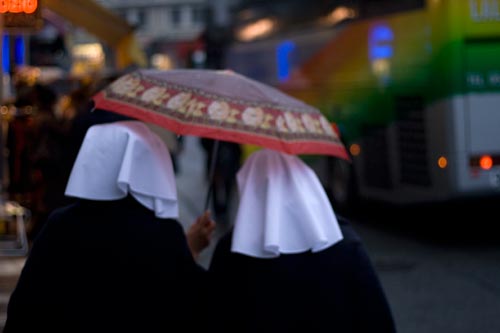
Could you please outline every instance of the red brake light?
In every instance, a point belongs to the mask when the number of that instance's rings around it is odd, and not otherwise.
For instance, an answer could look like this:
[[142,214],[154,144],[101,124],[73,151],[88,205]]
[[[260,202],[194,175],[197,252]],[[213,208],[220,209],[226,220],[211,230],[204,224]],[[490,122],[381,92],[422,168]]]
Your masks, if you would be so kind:
[[487,155],[484,155],[480,157],[479,162],[479,166],[484,170],[488,170],[492,168],[493,164],[493,160],[491,156]]

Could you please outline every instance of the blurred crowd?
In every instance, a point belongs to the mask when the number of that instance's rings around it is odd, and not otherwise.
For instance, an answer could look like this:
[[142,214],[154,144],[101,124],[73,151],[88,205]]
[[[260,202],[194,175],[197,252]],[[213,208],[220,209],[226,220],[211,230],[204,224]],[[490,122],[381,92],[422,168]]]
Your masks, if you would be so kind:
[[102,111],[94,112],[91,96],[115,79],[115,75],[100,78],[82,79],[59,87],[55,84],[17,79],[14,83],[15,98],[9,103],[9,112],[3,119],[6,124],[5,146],[7,159],[7,171],[4,177],[6,195],[26,208],[31,212],[31,218],[28,224],[28,237],[32,240],[40,230],[49,214],[55,208],[68,203],[68,198],[64,196],[64,190],[74,161],[87,129],[93,124],[112,121],[119,117]]

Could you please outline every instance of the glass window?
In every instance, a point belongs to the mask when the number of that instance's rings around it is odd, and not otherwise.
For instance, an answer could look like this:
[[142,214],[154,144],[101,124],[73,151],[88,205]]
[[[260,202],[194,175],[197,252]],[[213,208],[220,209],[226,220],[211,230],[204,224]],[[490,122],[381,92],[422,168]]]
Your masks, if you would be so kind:
[[172,6],[171,13],[172,23],[175,25],[179,25],[181,21],[181,10],[180,6]]
[[133,9],[128,12],[127,19],[128,22],[136,27],[142,27],[146,22],[146,14],[144,9]]
[[194,7],[193,10],[193,22],[197,24],[200,23],[204,23],[205,17],[205,12],[203,8],[201,7]]

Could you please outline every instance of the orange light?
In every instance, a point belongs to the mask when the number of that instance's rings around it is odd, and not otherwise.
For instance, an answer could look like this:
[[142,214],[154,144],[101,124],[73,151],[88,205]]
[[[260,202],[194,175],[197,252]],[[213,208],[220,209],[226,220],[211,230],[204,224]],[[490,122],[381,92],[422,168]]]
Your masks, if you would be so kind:
[[492,168],[493,164],[493,160],[491,156],[487,155],[483,155],[485,156],[481,156],[479,162],[480,167],[484,170],[488,170]]
[[440,168],[443,169],[447,167],[447,162],[448,164],[446,157],[442,156],[440,158],[439,156],[437,163]]
[[359,144],[352,144],[351,146],[350,144],[349,150],[352,156],[358,156],[360,153],[361,149]]
[[5,13],[9,12],[14,13],[23,13],[30,14],[35,12],[38,6],[38,0],[0,0],[0,13]]
[[276,27],[275,21],[269,18],[264,18],[252,23],[251,23],[244,27],[240,29],[237,33],[238,38],[243,41],[250,41],[254,39],[266,36],[272,32]]

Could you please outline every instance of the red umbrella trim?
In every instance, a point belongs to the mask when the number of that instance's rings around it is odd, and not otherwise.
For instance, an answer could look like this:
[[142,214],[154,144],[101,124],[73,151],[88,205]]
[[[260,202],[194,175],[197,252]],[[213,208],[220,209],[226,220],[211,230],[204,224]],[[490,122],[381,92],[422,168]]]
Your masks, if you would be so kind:
[[348,159],[348,155],[328,120],[320,112],[312,113],[309,108],[306,112],[299,112],[276,107],[266,104],[259,105],[255,103],[249,106],[225,97],[205,94],[198,90],[149,79],[132,73],[116,81],[94,97],[96,108],[104,109],[142,120],[158,124],[179,134],[203,136],[221,140],[260,145],[294,154],[328,154]]

